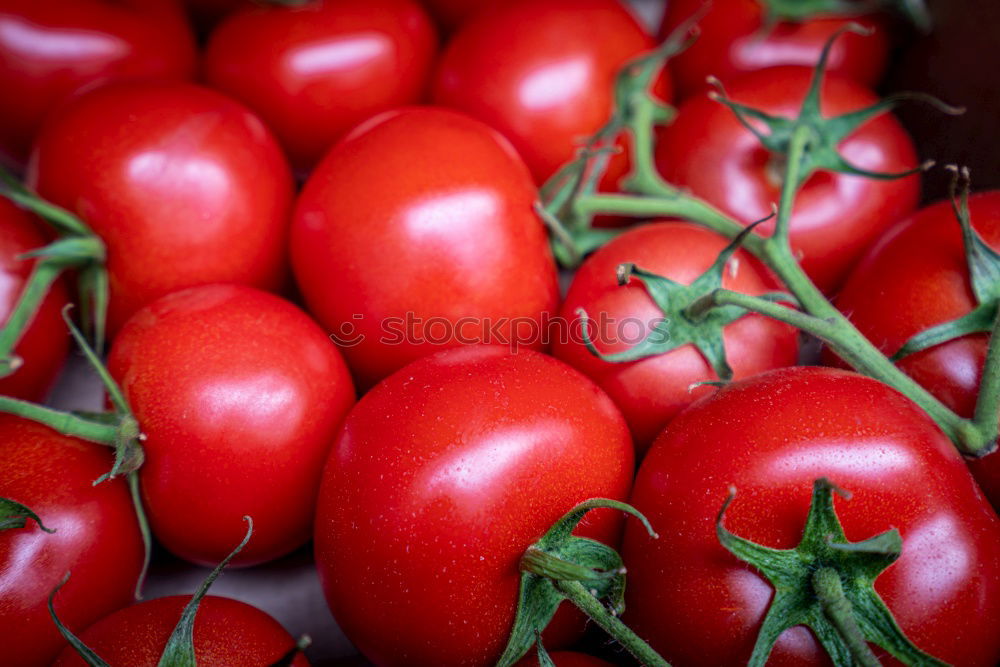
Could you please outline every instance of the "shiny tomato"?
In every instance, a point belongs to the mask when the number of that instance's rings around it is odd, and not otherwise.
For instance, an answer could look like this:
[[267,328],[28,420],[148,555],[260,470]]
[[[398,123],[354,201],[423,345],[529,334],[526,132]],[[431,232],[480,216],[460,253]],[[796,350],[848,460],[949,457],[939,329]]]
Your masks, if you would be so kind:
[[[896,226],[877,243],[850,275],[835,303],[857,328],[886,354],[893,355],[908,340],[921,331],[968,314],[976,305],[970,282],[961,230],[949,202],[942,201],[925,208]],[[973,415],[988,343],[988,333],[968,335],[906,356],[896,364],[959,415],[969,417]],[[990,246],[1000,252],[1000,190],[971,196],[969,204],[972,225]],[[1000,508],[1000,454],[969,463],[974,475],[995,506]],[[833,363],[833,354],[826,358]]]
[[302,545],[309,537],[322,465],[338,426],[354,399],[352,383],[337,348],[307,315],[280,298],[252,288],[235,285],[208,285],[172,293],[136,313],[124,326],[111,351],[107,365],[123,391],[145,435],[146,460],[140,472],[141,487],[153,532],[166,549],[192,562],[213,565],[221,561],[245,533],[244,514],[254,519],[253,540],[232,560],[234,565],[249,565],[276,558]]
[[414,359],[442,348],[483,341],[512,346],[520,334],[522,345],[541,348],[540,321],[558,305],[556,272],[543,225],[532,209],[538,194],[524,165],[506,140],[481,122],[447,109],[413,108],[384,113],[357,128],[327,154],[303,188],[294,215],[291,246],[293,269],[310,311],[343,345],[343,352],[359,384],[365,388]]
[[28,182],[41,196],[80,215],[107,244],[111,290],[108,331],[115,332],[134,311],[158,297],[181,288],[218,281],[243,283],[271,290],[281,286],[285,275],[285,243],[293,185],[284,156],[263,123],[243,106],[212,90],[184,83],[134,83],[109,86],[80,97],[51,117],[37,139],[29,166]]
[[[202,599],[195,618],[193,631],[195,658],[198,664],[216,667],[243,667],[251,665],[274,665],[295,646],[295,639],[274,619],[266,613],[246,603],[223,597],[209,595]],[[149,600],[120,610],[103,618],[77,636],[112,667],[155,667],[171,634],[191,596],[181,595]],[[60,667],[81,666],[86,664],[73,648],[67,646],[52,665]],[[296,667],[306,667],[310,663],[299,653],[291,664]]]
[[[23,333],[12,352],[23,360],[23,365],[11,375],[0,378],[0,394],[35,401],[42,400],[50,389],[65,360],[68,350],[68,332],[62,320],[61,311],[68,301],[64,283],[60,278],[52,285],[27,329]],[[47,242],[31,217],[4,198],[0,196],[0,327],[8,320],[24,289],[35,262],[19,258],[22,254],[43,247]]]
[[436,34],[430,19],[415,0],[315,0],[304,5],[249,8],[230,15],[212,32],[204,58],[204,75],[210,85],[242,101],[259,114],[275,132],[295,167],[305,170],[313,166],[333,143],[359,122],[387,109],[420,101],[436,50]]
[[73,573],[55,601],[56,612],[70,629],[78,632],[97,619],[131,602],[143,560],[143,546],[136,517],[125,481],[117,478],[94,486],[93,482],[111,469],[113,456],[108,448],[61,435],[37,423],[7,415],[0,415],[0,436],[4,465],[0,466],[0,496],[21,503],[36,513],[50,533],[45,532],[30,518],[24,527],[0,531],[0,643],[3,647],[3,663],[11,667],[32,667],[49,664],[65,644],[46,608],[48,598],[67,572]]
[[[699,22],[699,37],[689,48],[670,62],[671,71],[683,96],[686,97],[706,87],[706,77],[713,75],[727,82],[744,73],[781,65],[814,66],[824,46],[835,33],[852,22],[874,31],[869,37],[848,33],[838,38],[830,53],[830,71],[868,86],[875,86],[884,71],[890,44],[886,22],[879,16],[818,17],[799,22],[779,22],[772,26],[764,26],[765,11],[760,0],[714,0]],[[704,0],[670,0],[660,28],[664,37],[705,6]]]
[[[621,498],[628,493],[633,471],[633,453],[626,425],[609,398],[584,376],[550,357],[526,349],[514,354],[492,345],[442,351],[417,361],[383,381],[362,398],[347,419],[324,470],[315,531],[316,560],[326,597],[341,629],[366,657],[381,665],[495,665],[512,630],[519,583],[518,563],[523,552],[543,535],[554,522],[580,502],[593,497]],[[621,516],[602,510],[588,515],[579,533],[614,545]],[[556,647],[573,634],[556,615],[556,637],[546,636],[545,644]]]
[[186,79],[195,73],[195,49],[193,37],[176,0],[45,0],[41,3],[21,0],[0,0],[0,87],[7,101],[0,111],[0,162],[23,163],[27,158],[31,143],[47,113],[56,108],[75,92],[114,81],[138,79]]
[[[436,103],[465,111],[498,129],[513,143],[540,184],[574,156],[577,149],[609,120],[612,108],[615,75],[628,60],[653,47],[653,40],[619,0],[519,0],[498,4],[478,14],[462,26],[447,45],[434,80],[433,97]],[[628,168],[623,156],[613,161],[605,181],[610,187]],[[669,83],[664,77],[656,93],[669,100]]]
[[[797,367],[769,372],[732,384],[691,406],[674,420],[652,446],[638,473],[630,502],[647,516],[661,538],[652,541],[638,524],[628,523],[622,553],[628,572],[626,622],[669,660],[681,664],[739,664],[747,661],[774,589],[764,578],[720,546],[714,523],[732,484],[738,492],[726,515],[726,527],[737,535],[768,547],[788,550],[798,544],[804,529],[813,481],[823,476],[853,496],[835,499],[836,512],[849,541],[862,541],[894,527],[900,531],[904,545],[899,559],[875,579],[875,588],[909,638],[921,649],[950,664],[996,666],[1000,652],[1000,521],[982,496],[952,444],[915,404],[878,381],[841,370]],[[800,625],[781,634],[768,665],[824,664],[827,660],[813,635]]]
[[[632,229],[601,248],[582,265],[574,278],[560,312],[561,323],[579,321],[578,309],[583,308],[592,322],[594,345],[604,355],[626,351],[653,333],[653,323],[664,316],[640,281],[633,277],[628,285],[619,287],[615,269],[625,261],[683,284],[689,284],[711,266],[729,242],[718,234],[687,223],[659,222]],[[619,363],[604,361],[587,351],[576,326],[567,328],[567,335],[553,336],[553,354],[591,377],[607,392],[623,412],[640,452],[644,451],[665,426],[683,407],[712,390],[710,386],[692,387],[696,383],[719,379],[704,356],[690,343],[666,353],[631,362]],[[797,362],[798,330],[763,316],[748,315],[726,326],[723,336],[729,364],[736,379]],[[723,274],[722,286],[752,295],[776,291],[776,286],[759,264],[742,249],[733,255]]]
[[[666,179],[693,192],[735,219],[748,223],[768,216],[780,196],[783,156],[774,156],[741,124],[731,109],[700,94],[682,104],[675,122],[661,131],[656,151],[657,165]],[[897,180],[884,180],[819,170],[802,186],[794,207],[790,230],[792,247],[801,255],[801,265],[819,287],[828,293],[834,291],[860,255],[886,228],[915,209],[919,196],[919,178],[916,174]],[[846,161],[859,168],[880,172],[901,172],[918,166],[915,149],[905,130],[892,115],[884,114],[867,121],[840,143],[839,149]],[[811,69],[789,66],[753,72],[725,85],[731,99],[774,115],[796,117],[812,76]],[[821,90],[821,111],[827,117],[865,108],[876,101],[874,94],[854,82],[835,76],[827,76]],[[774,229],[772,220],[757,227],[765,235]]]

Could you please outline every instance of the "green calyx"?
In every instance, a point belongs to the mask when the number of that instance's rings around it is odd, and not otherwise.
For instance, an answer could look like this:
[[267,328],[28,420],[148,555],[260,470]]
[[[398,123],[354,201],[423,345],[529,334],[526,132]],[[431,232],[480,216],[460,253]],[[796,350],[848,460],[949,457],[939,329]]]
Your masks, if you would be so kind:
[[0,531],[7,530],[24,528],[27,524],[28,519],[34,520],[41,530],[50,534],[56,532],[54,529],[50,529],[45,526],[39,516],[28,507],[16,501],[9,499],[0,497]]
[[[581,320],[583,339],[588,350],[603,361],[617,363],[630,362],[666,353],[687,344],[693,344],[710,364],[720,380],[729,381],[733,374],[726,357],[723,334],[724,327],[750,313],[746,309],[733,305],[717,305],[703,309],[704,298],[721,288],[723,274],[729,265],[733,254],[761,220],[747,227],[723,249],[710,267],[688,286],[628,263],[618,266],[617,277],[619,285],[625,286],[634,278],[642,284],[663,315],[648,336],[638,344],[625,351],[613,354],[604,354],[597,349],[591,335],[591,320],[583,308],[576,311]],[[789,295],[776,292],[762,295],[758,298],[771,302],[795,300]]]
[[823,478],[814,482],[811,504],[802,539],[795,549],[781,550],[761,546],[730,533],[724,526],[724,515],[735,495],[732,489],[719,514],[716,526],[717,538],[730,553],[760,571],[775,588],[774,597],[765,617],[749,662],[750,667],[764,666],[779,635],[791,626],[804,625],[809,627],[837,667],[880,664],[867,643],[877,644],[906,665],[946,665],[918,648],[902,632],[888,608],[875,591],[873,585],[876,578],[900,556],[903,541],[895,528],[859,543],[847,540],[833,505],[833,492],[849,499],[849,494]]
[[612,508],[631,514],[640,520],[652,536],[656,536],[647,520],[633,507],[615,500],[596,498],[581,503],[555,523],[541,539],[526,550],[521,561],[521,578],[516,616],[511,634],[504,652],[497,663],[498,667],[513,665],[534,646],[538,646],[540,658],[545,653],[540,643],[540,634],[548,624],[562,600],[570,600],[621,643],[645,664],[662,666],[668,664],[617,619],[624,610],[625,573],[621,557],[614,549],[591,539],[573,536],[572,532],[587,513],[595,508]]
[[923,0],[758,0],[765,13],[765,25],[769,26],[779,22],[802,22],[810,19],[834,17],[856,17],[882,11],[895,11],[912,22],[914,26],[925,31],[929,30],[931,25],[930,15]]

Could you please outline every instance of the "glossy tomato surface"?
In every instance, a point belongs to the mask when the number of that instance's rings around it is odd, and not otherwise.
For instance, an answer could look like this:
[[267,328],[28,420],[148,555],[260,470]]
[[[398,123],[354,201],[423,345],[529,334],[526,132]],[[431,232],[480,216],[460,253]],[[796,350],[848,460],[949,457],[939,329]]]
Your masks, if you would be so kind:
[[[814,479],[825,477],[853,495],[849,500],[837,496],[834,505],[849,541],[861,541],[896,527],[904,540],[901,557],[875,580],[875,588],[907,635],[920,648],[953,665],[988,666],[1000,661],[1000,636],[994,631],[1000,621],[1000,521],[976,486],[952,444],[917,406],[884,384],[849,372],[831,369],[798,367],[769,372],[728,386],[691,406],[671,423],[650,450],[638,473],[630,502],[646,515],[661,538],[651,541],[638,525],[627,524],[622,554],[628,571],[626,622],[671,661],[680,664],[740,664],[748,659],[774,589],[761,575],[725,550],[716,538],[715,521],[731,484],[738,492],[726,514],[726,528],[739,536],[773,548],[793,548],[802,537]],[[768,663],[778,665],[824,664],[827,660],[810,631],[798,626],[782,634]]]
[[194,75],[195,49],[193,37],[177,0],[1,0],[0,5],[0,87],[7,101],[0,112],[0,160],[19,165],[27,159],[31,143],[46,115],[76,92],[113,81],[143,79],[186,79]]
[[[769,216],[773,202],[780,200],[782,165],[737,118],[729,108],[700,94],[682,104],[675,122],[661,131],[656,151],[657,165],[667,180],[686,188],[737,220],[747,223]],[[919,177],[914,175],[892,181],[819,170],[802,186],[794,206],[790,230],[793,249],[800,254],[802,266],[817,285],[826,292],[834,292],[857,259],[884,230],[916,208],[919,196]],[[840,154],[853,166],[875,172],[901,172],[918,166],[915,149],[904,129],[891,114],[880,115],[863,124],[839,144]],[[753,72],[725,85],[731,99],[777,116],[796,117],[813,73],[807,68],[789,66]],[[877,100],[873,93],[853,82],[836,76],[827,76],[821,90],[821,113],[830,117],[867,107]],[[773,228],[773,219],[757,227],[766,236]]]
[[[519,581],[518,562],[525,549],[576,504],[592,497],[623,498],[628,494],[633,472],[633,452],[626,425],[610,400],[592,382],[559,361],[526,349],[514,354],[492,345],[443,351],[414,362],[373,388],[350,413],[325,468],[316,521],[316,560],[326,597],[341,629],[367,658],[380,665],[495,665],[512,628]],[[579,532],[614,545],[620,528],[620,516],[603,510],[588,515]],[[556,648],[573,634],[559,621],[555,637],[546,636],[546,645]]]
[[0,643],[3,647],[3,664],[12,667],[32,667],[49,664],[66,643],[51,620],[47,606],[48,597],[69,571],[72,575],[56,597],[54,608],[64,623],[76,633],[97,619],[131,602],[143,560],[143,548],[137,520],[125,481],[120,478],[94,486],[93,482],[112,468],[113,456],[108,448],[61,435],[44,426],[9,415],[0,415],[0,437],[4,463],[0,467],[0,496],[28,506],[53,533],[45,533],[32,519],[22,528],[0,531]]
[[293,305],[271,294],[239,285],[208,285],[177,292],[156,301],[130,318],[112,347],[107,366],[123,391],[145,435],[146,461],[139,474],[153,533],[167,549],[189,561],[215,566],[239,543],[245,532],[244,514],[254,518],[253,540],[231,561],[236,565],[250,565],[276,558],[302,545],[309,537],[322,466],[339,424],[355,398],[350,378],[338,350],[314,322]]
[[218,281],[245,283],[267,289],[280,288],[286,273],[285,244],[293,187],[287,164],[275,140],[260,120],[240,104],[212,90],[186,83],[131,83],[105,87],[77,99],[50,118],[35,144],[29,167],[28,184],[43,197],[80,215],[107,244],[111,291],[109,330],[114,333],[133,312],[156,298],[178,289]]
[[[829,60],[830,71],[868,86],[875,86],[884,71],[890,43],[887,27],[881,17],[866,16],[840,17],[818,17],[799,22],[779,22],[771,26],[764,25],[765,11],[760,0],[714,0],[699,22],[699,36],[688,49],[670,61],[671,72],[682,95],[686,97],[706,87],[706,77],[711,75],[727,82],[744,73],[781,65],[815,66],[826,43],[834,34],[852,22],[874,32],[869,36],[847,33],[838,37],[831,50]],[[665,36],[705,6],[702,0],[670,0],[661,27],[661,35]]]
[[[660,222],[637,227],[614,239],[588,258],[576,273],[560,312],[561,322],[579,322],[578,309],[584,309],[591,321],[591,330],[597,349],[607,355],[629,350],[654,332],[655,323],[664,315],[641,282],[633,276],[628,285],[618,286],[616,267],[627,262],[687,286],[711,266],[728,242],[724,237],[694,225],[678,222]],[[685,406],[713,389],[708,386],[692,388],[694,384],[719,379],[708,362],[692,343],[666,353],[632,362],[620,363],[603,361],[586,349],[578,326],[572,326],[565,336],[553,337],[553,355],[588,375],[604,389],[621,409],[631,429],[638,450],[643,453],[668,422]],[[727,325],[723,333],[727,357],[736,379],[779,367],[795,365],[798,352],[798,331],[764,316],[750,315]],[[777,291],[773,282],[749,253],[741,250],[734,254],[722,275],[722,287],[749,294]]]
[[[866,337],[888,355],[895,354],[906,341],[923,330],[968,314],[977,305],[971,286],[960,225],[953,212],[951,202],[941,201],[923,209],[895,227],[871,250],[850,275],[836,301],[836,305]],[[965,336],[905,357],[896,364],[959,415],[969,417],[973,415],[988,343],[988,334],[980,333]],[[994,250],[1000,251],[1000,190],[971,196],[969,204],[973,227]],[[994,455],[970,463],[973,473],[996,508],[1000,506],[1000,456]]]
[[420,101],[436,50],[436,33],[430,18],[415,0],[315,0],[300,6],[250,7],[227,17],[212,34],[202,63],[207,83],[242,101],[259,114],[275,132],[295,167],[306,170],[314,165],[334,142],[359,122],[387,109]]
[[[478,14],[460,28],[445,48],[433,85],[433,98],[436,103],[460,109],[490,124],[510,139],[527,164],[539,184],[576,155],[577,149],[609,120],[612,109],[614,76],[628,60],[653,47],[653,40],[619,0],[519,0],[497,4]],[[622,156],[611,166],[612,179],[624,173],[628,165]],[[669,82],[664,80],[656,92],[669,100]]]
[[[272,617],[253,606],[233,599],[210,595],[202,599],[195,618],[193,632],[196,664],[217,667],[241,667],[274,665],[295,646],[295,639]],[[112,667],[156,667],[169,638],[191,596],[177,595],[146,601],[120,610],[103,618],[79,635],[80,639]],[[52,665],[60,667],[81,666],[86,664],[71,647],[67,647]],[[300,653],[290,665],[304,667],[310,663]]]
[[366,387],[415,359],[441,348],[481,342],[541,348],[540,326],[544,314],[555,310],[558,298],[555,269],[544,227],[532,209],[538,194],[525,167],[507,141],[480,121],[447,109],[411,108],[384,113],[357,128],[331,151],[313,173],[299,197],[293,221],[291,250],[296,279],[311,313],[338,339],[359,385]]
[[[48,290],[30,324],[24,331],[12,352],[23,361],[23,365],[10,375],[0,378],[0,394],[33,401],[41,401],[50,389],[65,360],[68,350],[68,332],[60,313],[68,301],[64,280],[58,279]],[[29,215],[0,196],[0,327],[7,322],[25,289],[36,260],[21,259],[22,254],[43,247],[47,242],[36,223]]]

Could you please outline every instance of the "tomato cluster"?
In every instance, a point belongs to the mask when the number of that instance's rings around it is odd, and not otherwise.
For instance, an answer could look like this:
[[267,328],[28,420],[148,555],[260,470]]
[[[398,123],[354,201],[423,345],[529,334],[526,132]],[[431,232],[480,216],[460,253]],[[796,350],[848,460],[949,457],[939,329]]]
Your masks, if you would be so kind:
[[[1000,193],[969,194],[959,169],[953,199],[922,208],[918,148],[874,91],[893,46],[911,31],[888,11],[896,3],[921,22],[921,2],[727,0],[632,4],[617,0],[185,0],[0,0],[0,384],[0,663],[7,665],[300,665],[333,659],[322,636],[315,651],[254,605],[205,593],[224,566],[255,568],[298,552],[312,573],[305,597],[323,597],[334,617],[320,631],[343,634],[363,660],[379,665],[830,664],[999,664],[1000,658],[1000,457],[997,453],[1000,357],[990,338],[1000,305]],[[107,394],[103,413],[62,411],[51,398],[73,339]],[[138,601],[152,552],[154,574],[183,562],[216,568],[197,592]],[[657,40],[648,9],[662,17]]]

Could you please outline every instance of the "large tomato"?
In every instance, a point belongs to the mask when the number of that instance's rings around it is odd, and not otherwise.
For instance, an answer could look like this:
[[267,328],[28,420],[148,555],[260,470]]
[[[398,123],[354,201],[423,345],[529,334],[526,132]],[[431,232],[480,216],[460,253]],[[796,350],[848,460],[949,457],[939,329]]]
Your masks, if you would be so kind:
[[[68,352],[68,332],[61,318],[61,310],[68,301],[64,282],[60,278],[52,285],[30,324],[25,330],[12,353],[21,358],[23,365],[11,375],[0,378],[0,394],[35,401],[42,400],[50,388],[61,368]],[[24,289],[35,261],[22,259],[21,255],[44,246],[47,242],[30,216],[0,196],[0,327],[8,320]]]
[[208,285],[172,293],[136,313],[124,326],[111,351],[107,366],[121,387],[146,437],[143,444],[147,458],[140,472],[141,487],[153,532],[166,549],[193,562],[213,565],[221,561],[244,534],[244,514],[255,519],[253,539],[232,561],[238,565],[249,565],[276,558],[303,544],[309,537],[322,465],[337,429],[354,398],[350,376],[336,347],[311,319],[293,305],[271,294],[239,285]]
[[50,533],[45,532],[30,518],[24,527],[0,531],[0,643],[3,647],[3,663],[11,667],[35,667],[49,664],[65,644],[46,608],[48,598],[67,572],[73,573],[55,601],[55,610],[70,629],[78,632],[97,619],[131,602],[143,560],[143,547],[136,515],[124,480],[118,479],[94,485],[95,480],[110,470],[113,458],[110,449],[61,435],[37,423],[7,415],[0,415],[0,440],[4,465],[0,466],[0,497],[21,503],[36,513]]
[[[481,122],[447,109],[411,108],[384,113],[355,129],[324,158],[302,190],[294,216],[291,249],[296,278],[310,310],[344,345],[343,351],[360,385],[368,386],[416,358],[446,346],[489,341],[510,345],[523,333],[525,346],[541,348],[540,320],[558,305],[556,274],[544,227],[532,209],[538,194],[525,167],[508,142]],[[534,333],[519,330],[521,322]]]
[[[861,541],[896,527],[904,544],[899,559],[875,579],[875,588],[912,642],[948,664],[993,666],[1000,660],[1000,522],[976,486],[952,444],[915,404],[880,382],[841,370],[798,367],[773,371],[729,385],[680,414],[653,445],[639,470],[630,502],[648,517],[661,538],[651,541],[638,525],[627,524],[622,554],[628,571],[626,622],[671,661],[681,664],[739,664],[747,661],[774,589],[763,577],[721,547],[714,524],[731,484],[738,492],[725,517],[726,527],[737,535],[771,548],[788,549],[798,544],[805,524],[813,480],[824,477],[854,495],[834,502],[848,540]],[[813,635],[801,626],[781,634],[768,665],[821,664],[827,661]]]
[[[837,306],[857,328],[886,354],[895,354],[905,342],[921,331],[968,314],[977,305],[970,283],[961,230],[949,202],[942,201],[923,209],[891,230],[865,257],[850,275],[836,301]],[[966,418],[973,415],[988,343],[988,333],[968,335],[915,353],[900,360],[897,365],[953,410]],[[988,244],[1000,252],[1000,190],[971,196],[969,204],[972,225]],[[995,506],[1000,508],[1000,454],[970,463],[975,476]]]
[[[816,63],[825,44],[837,32],[853,22],[875,32],[868,37],[848,32],[837,39],[830,53],[830,71],[869,86],[875,86],[884,70],[890,43],[886,23],[881,17],[870,16],[834,17],[818,17],[799,22],[779,22],[771,26],[764,26],[765,11],[760,0],[714,0],[699,22],[699,36],[690,47],[670,62],[671,71],[682,94],[686,97],[706,86],[706,77],[713,75],[725,81],[731,80],[743,73],[780,65],[796,65],[812,67]],[[695,13],[705,8],[704,0],[670,0],[661,25],[661,35],[667,35]]]
[[179,79],[192,77],[195,65],[194,39],[176,0],[45,0],[39,3],[20,0],[0,0],[0,87],[7,101],[0,111],[0,162],[22,163],[27,157],[33,139],[47,113],[78,91],[117,80],[169,78]]
[[[223,597],[208,595],[202,599],[195,617],[193,632],[196,664],[223,667],[267,666],[275,664],[295,646],[295,639],[274,619],[266,613],[246,603]],[[117,611],[103,618],[78,635],[82,642],[113,667],[154,667],[159,664],[161,655],[171,634],[191,596],[180,595],[149,600]],[[87,665],[72,647],[66,647],[53,664],[58,667],[82,666]],[[310,663],[300,654],[290,663],[295,667],[306,667]]]
[[[633,473],[633,452],[626,425],[608,397],[582,375],[554,359],[526,349],[514,354],[494,346],[476,346],[440,352],[417,361],[380,383],[360,400],[348,417],[326,465],[320,496],[315,535],[316,560],[326,597],[341,629],[368,658],[381,665],[491,665],[499,658],[512,627],[518,591],[520,556],[557,520],[581,501],[594,497],[621,498],[628,493]],[[601,510],[588,516],[579,533],[613,544],[620,526],[619,515]],[[559,639],[546,637],[546,645],[558,646],[568,633],[557,617]]]
[[391,108],[420,101],[436,50],[435,28],[423,9],[413,0],[315,0],[305,5],[249,8],[228,16],[212,33],[203,62],[206,79],[214,87],[238,98],[259,114],[274,131],[295,166],[304,170],[313,166],[336,140],[358,123],[375,114]]
[[[604,361],[589,352],[579,335],[577,310],[583,308],[592,322],[594,345],[604,354],[622,353],[654,333],[652,324],[664,316],[640,281],[633,277],[628,285],[618,286],[616,267],[627,262],[682,284],[690,284],[711,266],[729,241],[715,233],[687,223],[661,222],[642,226],[624,233],[593,254],[577,271],[560,312],[560,334],[552,337],[553,354],[593,378],[612,398],[625,415],[639,450],[644,451],[669,421],[690,402],[712,390],[707,386],[692,388],[696,383],[719,379],[702,353],[691,344],[634,362],[617,363]],[[729,364],[736,379],[778,367],[793,365],[797,361],[798,330],[763,316],[749,315],[725,326],[724,341]],[[750,294],[777,291],[773,282],[751,255],[741,250],[735,253],[722,273],[722,287]]]
[[29,184],[45,198],[80,215],[107,244],[111,291],[108,331],[114,333],[131,313],[159,296],[181,288],[218,281],[245,283],[268,289],[281,287],[285,274],[285,244],[293,184],[283,154],[263,123],[242,105],[212,90],[185,83],[128,83],[104,87],[74,100],[50,117],[33,148],[28,175]]
[[[729,108],[700,94],[682,104],[675,122],[660,132],[656,153],[657,165],[666,179],[693,192],[736,219],[748,223],[766,217],[780,197],[783,156],[774,156],[744,127]],[[916,207],[919,196],[919,178],[916,174],[897,180],[884,180],[819,170],[802,186],[793,210],[790,230],[792,247],[800,254],[803,268],[823,291],[834,291],[859,256],[884,230]],[[904,129],[893,116],[885,113],[864,123],[838,145],[843,158],[858,168],[879,172],[901,172],[918,166],[915,149]],[[788,65],[750,73],[732,82],[725,81],[730,98],[770,114],[795,117],[811,82],[812,70]],[[862,109],[876,102],[874,94],[851,80],[827,75],[821,90],[821,112],[828,117]],[[773,228],[773,221],[762,224],[758,230],[766,236]]]
[[[447,45],[434,80],[433,97],[436,103],[461,109],[498,129],[513,143],[540,184],[574,156],[577,149],[611,117],[615,76],[622,64],[652,47],[654,42],[619,0],[518,0],[491,6],[464,24]],[[624,155],[612,163],[605,183],[609,186],[628,169]],[[669,81],[663,77],[656,93],[669,100]]]

